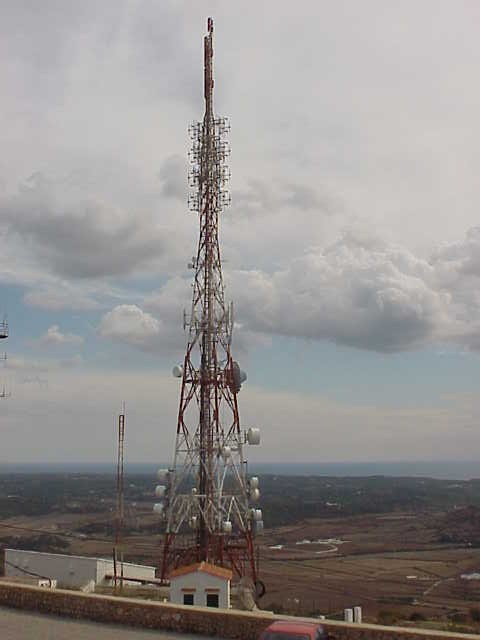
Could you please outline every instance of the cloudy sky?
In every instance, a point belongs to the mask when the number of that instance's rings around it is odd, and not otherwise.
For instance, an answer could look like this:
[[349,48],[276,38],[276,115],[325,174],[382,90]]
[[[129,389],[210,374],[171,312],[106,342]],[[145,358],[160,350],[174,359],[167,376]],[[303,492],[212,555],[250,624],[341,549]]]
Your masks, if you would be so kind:
[[333,461],[475,459],[480,446],[478,381],[480,377],[480,86],[478,82],[480,5],[476,0],[326,1],[239,3],[221,1],[149,0],[4,0],[0,5],[0,302],[12,329],[2,381],[11,397],[0,402],[1,461],[110,461],[114,455],[115,419],[123,399],[127,404],[127,450],[129,461],[167,461],[173,446],[179,384],[169,373],[183,353],[182,309],[189,304],[191,272],[185,266],[195,251],[199,220],[186,209],[188,124],[202,116],[202,42],[207,15],[215,17],[216,113],[231,117],[232,205],[221,218],[221,236],[228,295],[236,309],[235,353],[250,377],[239,398],[243,425],[261,427],[264,444],[249,457],[265,461]]

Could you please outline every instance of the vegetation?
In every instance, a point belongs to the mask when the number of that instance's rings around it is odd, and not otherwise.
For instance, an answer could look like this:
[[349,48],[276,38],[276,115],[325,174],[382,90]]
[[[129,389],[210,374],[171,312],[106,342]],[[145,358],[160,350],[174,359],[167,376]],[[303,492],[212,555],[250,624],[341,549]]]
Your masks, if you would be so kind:
[[[472,541],[471,530],[480,531],[480,480],[452,481],[423,478],[394,478],[379,476],[356,478],[335,478],[315,476],[288,476],[267,475],[260,477],[261,503],[266,525],[272,527],[296,523],[311,517],[341,517],[365,514],[378,514],[399,511],[451,510],[452,514],[443,523],[439,541],[447,543],[469,542],[480,547],[480,534]],[[51,513],[99,513],[113,510],[115,505],[115,477],[105,474],[44,474],[16,474],[0,475],[0,519],[22,515],[36,516]],[[155,477],[150,475],[132,475],[125,478],[125,500],[127,505],[136,502],[154,502]],[[85,533],[106,533],[104,524],[102,532],[93,525]],[[455,510],[469,507],[459,518]],[[460,530],[458,526],[460,520],[465,524]]]

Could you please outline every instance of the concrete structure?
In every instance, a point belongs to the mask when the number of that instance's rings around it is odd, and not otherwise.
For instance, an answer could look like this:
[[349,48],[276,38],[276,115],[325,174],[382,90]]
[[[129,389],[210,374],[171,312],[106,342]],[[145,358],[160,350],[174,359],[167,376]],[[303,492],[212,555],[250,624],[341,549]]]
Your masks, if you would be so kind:
[[[0,581],[0,607],[14,607],[23,611],[32,611],[68,617],[118,625],[169,631],[185,634],[193,633],[233,640],[258,640],[259,634],[279,616],[263,611],[248,612],[178,605],[112,596],[102,596],[58,589],[53,590],[18,584],[10,584]],[[479,640],[479,635],[410,628],[390,627],[367,624],[353,624],[328,620],[321,622],[332,640]],[[281,619],[319,623],[317,619],[293,618],[282,616]],[[77,638],[79,634],[73,626],[70,638]],[[88,637],[100,637],[97,627]],[[10,640],[18,640],[18,634],[16,629]],[[0,623],[3,640],[5,635],[4,628]],[[35,638],[44,637],[39,634]]]
[[170,599],[171,603],[197,606],[203,606],[226,609],[230,608],[230,584],[233,571],[204,562],[182,567],[170,572]]
[[1,577],[0,581],[4,580],[10,583],[16,583],[23,584],[45,588],[54,589],[57,587],[57,581],[53,579],[47,578],[41,578],[25,575],[21,576],[8,576],[7,578]]
[[[55,580],[59,587],[64,587],[80,589],[84,591],[94,591],[96,585],[107,585],[112,584],[112,578],[114,571],[113,560],[90,557],[38,552],[34,551],[13,549],[5,549],[5,576],[23,577],[32,575]],[[123,563],[124,582],[128,584],[128,579],[145,580],[155,580],[155,567],[127,563]],[[121,570],[117,565],[118,574]]]
[[354,615],[353,610],[352,608],[345,608],[344,611],[344,621],[350,623],[352,623],[354,619]]

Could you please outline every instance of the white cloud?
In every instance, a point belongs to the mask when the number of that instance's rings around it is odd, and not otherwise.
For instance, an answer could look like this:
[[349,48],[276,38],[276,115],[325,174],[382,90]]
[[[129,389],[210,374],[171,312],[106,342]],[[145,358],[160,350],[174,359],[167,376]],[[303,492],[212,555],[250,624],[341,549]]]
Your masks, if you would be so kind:
[[130,344],[141,348],[148,349],[152,342],[157,340],[161,330],[161,323],[149,313],[144,311],[135,305],[128,305],[124,304],[116,307],[104,315],[101,320],[98,331],[101,336],[117,342]]
[[83,344],[84,340],[82,336],[70,333],[62,334],[58,325],[53,325],[48,328],[47,332],[34,342],[41,347],[55,347],[67,345],[78,345]]

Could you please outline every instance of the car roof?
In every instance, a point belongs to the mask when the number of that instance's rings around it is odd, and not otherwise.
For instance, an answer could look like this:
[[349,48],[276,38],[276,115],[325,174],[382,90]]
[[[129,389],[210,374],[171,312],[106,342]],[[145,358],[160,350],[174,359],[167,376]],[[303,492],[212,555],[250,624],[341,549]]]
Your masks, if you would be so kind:
[[314,629],[322,626],[316,623],[302,622],[291,621],[285,620],[277,620],[268,626],[265,631],[292,632],[299,633],[310,633]]

